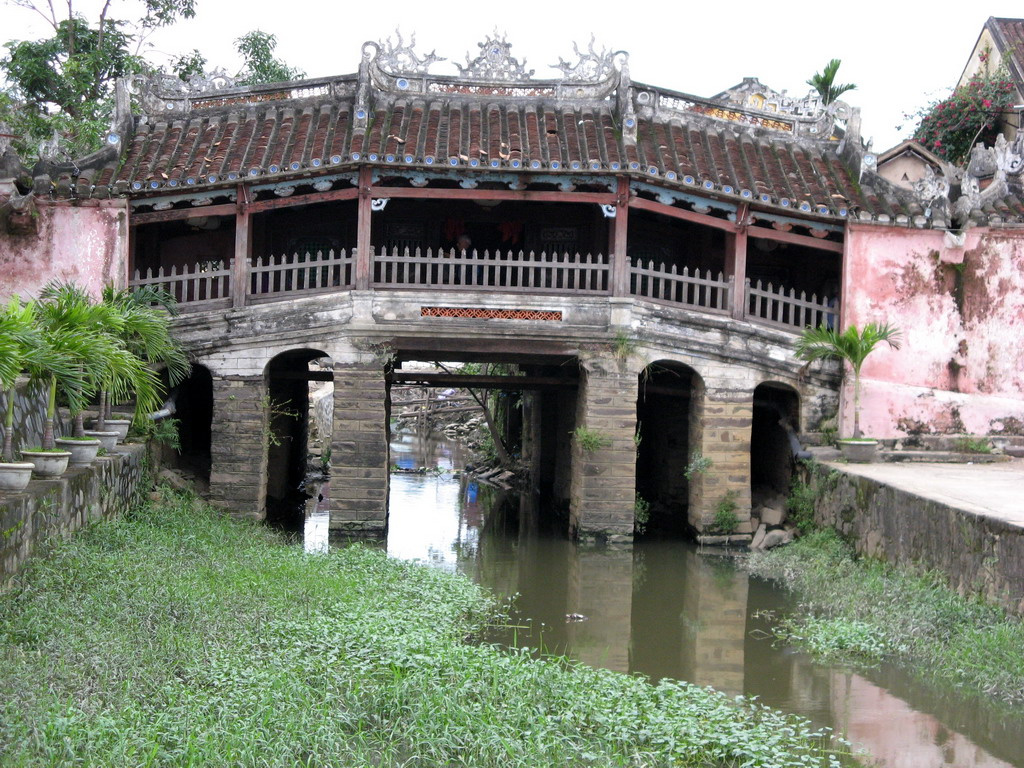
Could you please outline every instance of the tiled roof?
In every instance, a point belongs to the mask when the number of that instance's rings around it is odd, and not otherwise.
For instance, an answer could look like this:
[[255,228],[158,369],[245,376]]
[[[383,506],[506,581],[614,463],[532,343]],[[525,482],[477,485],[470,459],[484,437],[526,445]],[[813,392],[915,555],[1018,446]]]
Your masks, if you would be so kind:
[[[136,92],[146,114],[129,116],[108,137],[108,149],[71,167],[54,167],[37,181],[37,193],[52,185],[58,195],[151,197],[190,194],[226,194],[239,183],[286,184],[344,173],[366,164],[408,175],[448,171],[460,174],[528,174],[533,182],[552,176],[585,185],[587,176],[631,175],[656,185],[770,209],[795,211],[806,216],[945,226],[947,221],[926,219],[924,205],[876,175],[858,136],[859,116],[840,103],[825,108],[813,93],[804,99],[784,98],[752,79],[712,100],[635,83],[613,54],[584,56],[576,67],[561,63],[565,78],[535,81],[509,53],[504,41],[488,41],[479,57],[453,78],[428,74],[428,62],[368,43],[357,75],[246,88],[185,85],[176,80],[143,84]],[[992,216],[1024,218],[1024,203],[1011,194],[994,204]],[[846,118],[848,135],[841,143],[833,134],[836,117]]]
[[1020,91],[1024,95],[1024,19],[990,17],[988,23],[1000,53],[1004,55],[1010,72]]

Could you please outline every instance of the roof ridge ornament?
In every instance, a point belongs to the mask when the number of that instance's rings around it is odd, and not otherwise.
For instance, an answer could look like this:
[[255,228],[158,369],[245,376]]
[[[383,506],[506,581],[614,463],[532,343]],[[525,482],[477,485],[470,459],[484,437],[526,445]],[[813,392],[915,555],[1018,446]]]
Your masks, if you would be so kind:
[[628,61],[628,53],[624,51],[611,51],[603,47],[599,53],[595,48],[595,37],[592,33],[585,53],[581,52],[577,43],[573,41],[573,50],[579,60],[573,65],[559,57],[558,63],[550,66],[561,71],[563,81],[578,82],[595,82],[604,80],[615,72],[615,61],[621,55]]
[[511,46],[506,39],[506,35],[500,35],[496,30],[482,42],[477,44],[481,51],[475,59],[470,59],[469,53],[466,54],[467,64],[463,65],[453,62],[460,72],[461,77],[473,80],[512,82],[525,82],[532,78],[535,70],[526,70],[526,61],[520,62],[511,55]]
[[395,29],[397,43],[393,43],[390,36],[384,41],[380,43],[376,58],[376,63],[379,68],[391,74],[428,74],[429,68],[433,63],[446,61],[446,58],[436,55],[436,49],[423,56],[418,55],[415,51],[415,34],[411,35],[407,46],[399,29]]

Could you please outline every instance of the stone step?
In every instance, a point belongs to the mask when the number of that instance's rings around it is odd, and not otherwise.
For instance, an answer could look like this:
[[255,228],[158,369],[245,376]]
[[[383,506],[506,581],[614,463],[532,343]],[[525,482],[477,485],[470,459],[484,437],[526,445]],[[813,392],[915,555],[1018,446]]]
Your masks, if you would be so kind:
[[886,462],[911,463],[926,463],[984,464],[1010,461],[1012,457],[1002,454],[986,454],[933,450],[883,450],[878,453],[879,460]]

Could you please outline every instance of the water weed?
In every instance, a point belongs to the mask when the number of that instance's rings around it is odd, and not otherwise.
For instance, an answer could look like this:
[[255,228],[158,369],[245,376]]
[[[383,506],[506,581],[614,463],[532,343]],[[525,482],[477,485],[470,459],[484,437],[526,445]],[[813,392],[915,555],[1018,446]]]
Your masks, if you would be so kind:
[[827,732],[755,703],[668,679],[653,685],[644,679],[481,643],[477,640],[501,610],[495,601],[466,578],[387,558],[383,553],[361,546],[310,555],[261,527],[220,517],[189,498],[167,495],[117,522],[96,524],[32,564],[15,588],[0,598],[0,763],[5,765],[400,766],[838,766]]
[[779,633],[824,656],[865,663],[896,659],[908,662],[938,678],[1008,702],[1024,703],[1024,623],[997,607],[957,595],[932,574],[919,574],[889,566],[877,560],[856,558],[850,548],[831,530],[815,532],[786,547],[750,556],[747,567],[757,575],[781,579],[796,592],[800,602],[799,610],[779,622]]

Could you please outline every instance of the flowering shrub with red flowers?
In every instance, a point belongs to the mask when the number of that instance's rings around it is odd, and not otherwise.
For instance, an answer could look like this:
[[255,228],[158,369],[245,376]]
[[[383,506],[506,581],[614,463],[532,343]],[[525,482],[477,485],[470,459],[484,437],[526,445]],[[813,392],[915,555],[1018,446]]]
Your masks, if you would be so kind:
[[1000,72],[990,76],[975,75],[967,84],[956,89],[951,96],[922,110],[919,124],[914,134],[915,139],[936,155],[954,164],[961,164],[967,160],[974,145],[981,142],[987,145],[994,144],[1002,116],[1009,112],[1014,99],[1014,86],[1004,73]]

